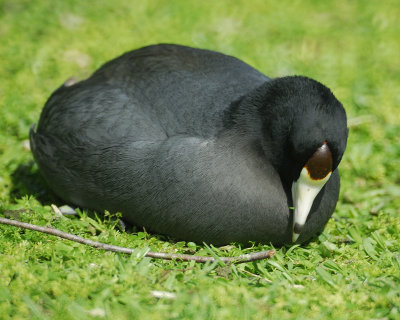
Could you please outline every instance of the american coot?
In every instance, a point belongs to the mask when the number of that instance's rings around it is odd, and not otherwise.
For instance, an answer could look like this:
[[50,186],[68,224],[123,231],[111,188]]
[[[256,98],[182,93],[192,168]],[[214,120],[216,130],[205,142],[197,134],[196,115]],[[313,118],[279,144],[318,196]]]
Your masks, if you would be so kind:
[[175,238],[219,245],[231,242],[271,242],[278,245],[294,241],[304,242],[323,229],[334,210],[339,194],[339,174],[337,168],[345,149],[348,133],[345,110],[328,88],[316,81],[302,76],[294,76],[271,79],[236,58],[215,52],[176,45],[163,44],[150,46],[129,52],[105,64],[88,79],[71,85],[63,85],[52,94],[43,109],[36,131],[31,130],[30,138],[33,154],[44,177],[56,194],[69,203],[99,211],[122,212],[124,220],[149,230]]

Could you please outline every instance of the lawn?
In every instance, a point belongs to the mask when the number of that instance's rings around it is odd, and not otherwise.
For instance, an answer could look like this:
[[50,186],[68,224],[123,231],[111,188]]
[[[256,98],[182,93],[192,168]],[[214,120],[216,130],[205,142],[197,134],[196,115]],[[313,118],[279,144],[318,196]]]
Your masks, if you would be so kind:
[[[0,319],[28,319],[381,319],[400,319],[400,108],[400,22],[400,7],[397,1],[194,1],[190,0],[174,1],[78,1],[0,0],[0,216],[52,227],[94,240],[136,249],[131,256],[107,252],[39,233],[0,224]],[[277,248],[273,259],[233,265],[155,260],[144,256],[146,250],[204,255],[232,256],[273,248],[267,243],[244,247],[238,244],[217,248],[176,241],[142,230],[128,229],[125,233],[112,215],[96,216],[83,210],[75,217],[60,217],[53,212],[51,204],[62,205],[41,178],[27,144],[29,127],[38,120],[43,105],[51,92],[72,76],[83,79],[106,61],[132,49],[160,42],[176,43],[220,51],[240,58],[271,77],[299,74],[314,78],[329,86],[347,110],[350,132],[347,150],[340,165],[342,184],[338,205],[324,232],[307,245]],[[161,298],[155,297],[154,291],[168,292]]]

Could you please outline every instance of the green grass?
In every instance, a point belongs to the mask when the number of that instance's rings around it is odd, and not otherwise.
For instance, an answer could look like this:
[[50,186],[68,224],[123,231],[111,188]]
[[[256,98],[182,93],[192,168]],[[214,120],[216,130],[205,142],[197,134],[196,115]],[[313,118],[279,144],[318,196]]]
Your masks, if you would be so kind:
[[[0,318],[75,319],[267,319],[400,319],[400,93],[400,23],[400,8],[397,1],[185,1],[52,1],[0,0],[0,215],[57,228],[96,240],[137,249],[137,254],[130,256],[104,252],[46,235],[0,225]],[[130,49],[158,42],[171,42],[216,50],[239,57],[272,77],[293,74],[307,75],[328,85],[346,108],[351,126],[347,150],[341,164],[342,188],[337,210],[321,236],[309,245],[278,248],[273,260],[230,266],[160,261],[142,257],[145,250],[211,255],[208,248],[188,243],[172,241],[140,231],[128,233],[121,232],[110,217],[98,219],[82,211],[78,217],[60,219],[51,210],[50,203],[61,204],[42,181],[30,152],[24,147],[30,125],[38,120],[42,106],[52,91],[72,75],[83,79],[106,61]],[[272,248],[267,244],[245,249],[234,243],[231,248],[212,248],[217,255],[228,256]],[[174,299],[155,299],[151,293],[154,289],[176,294]]]

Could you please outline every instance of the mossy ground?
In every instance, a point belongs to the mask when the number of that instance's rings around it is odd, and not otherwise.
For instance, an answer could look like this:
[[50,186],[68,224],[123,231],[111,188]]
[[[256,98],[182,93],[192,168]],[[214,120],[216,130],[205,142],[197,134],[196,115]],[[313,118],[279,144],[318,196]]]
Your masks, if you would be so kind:
[[[400,59],[400,7],[396,1],[177,1],[56,1],[0,0],[0,215],[57,228],[99,241],[139,249],[131,256],[104,252],[42,234],[0,225],[0,318],[75,319],[105,318],[110,319],[323,319],[400,319]],[[156,251],[210,254],[208,247],[173,241],[143,232],[122,233],[110,217],[97,219],[83,211],[77,218],[58,218],[51,210],[50,203],[62,204],[45,185],[26,145],[30,125],[37,122],[43,104],[52,91],[71,76],[84,78],[106,61],[128,50],[160,42],[177,43],[215,50],[239,57],[271,77],[300,74],[315,78],[330,87],[347,109],[350,128],[348,148],[341,164],[342,188],[337,209],[322,235],[308,245],[278,248],[273,260],[230,266],[151,260],[142,256],[146,248]],[[229,248],[212,248],[217,255],[231,256],[272,247],[258,244],[246,249],[234,244]],[[176,298],[156,298],[150,293],[154,290],[173,292]]]

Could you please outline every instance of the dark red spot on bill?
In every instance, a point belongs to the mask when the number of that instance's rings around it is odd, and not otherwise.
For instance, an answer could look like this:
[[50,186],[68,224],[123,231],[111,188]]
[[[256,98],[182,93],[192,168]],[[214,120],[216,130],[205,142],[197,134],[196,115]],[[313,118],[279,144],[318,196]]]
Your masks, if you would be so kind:
[[326,177],[332,170],[332,154],[326,142],[324,142],[322,146],[318,148],[308,161],[305,166],[307,169],[312,180],[320,180]]

